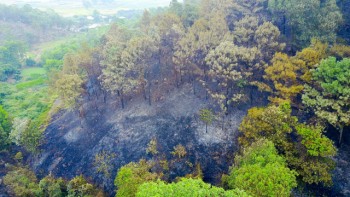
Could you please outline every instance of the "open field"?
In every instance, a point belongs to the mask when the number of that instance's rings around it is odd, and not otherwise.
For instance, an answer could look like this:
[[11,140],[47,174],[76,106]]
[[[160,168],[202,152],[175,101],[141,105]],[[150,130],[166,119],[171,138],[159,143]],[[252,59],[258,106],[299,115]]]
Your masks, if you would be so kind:
[[34,75],[42,75],[46,74],[46,72],[44,68],[40,67],[34,67],[30,68],[26,68],[21,71],[21,74],[23,78],[30,77]]

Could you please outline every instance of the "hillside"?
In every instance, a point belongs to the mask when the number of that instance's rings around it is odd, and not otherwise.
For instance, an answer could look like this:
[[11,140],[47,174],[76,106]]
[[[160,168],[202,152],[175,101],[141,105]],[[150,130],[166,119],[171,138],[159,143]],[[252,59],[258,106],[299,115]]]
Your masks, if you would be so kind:
[[[37,58],[29,57],[21,42],[6,39],[0,50],[0,176],[0,191],[8,196],[115,197],[208,197],[229,197],[350,196],[350,178],[350,56],[348,0],[297,0],[293,1],[275,0],[199,0],[171,1],[168,7],[147,9],[141,12],[133,9],[146,6],[141,1],[83,0],[83,7],[77,2],[69,4],[65,1],[58,2],[67,13],[72,9],[78,12],[94,11],[92,16],[73,16],[75,36],[69,36],[47,43],[32,43],[38,54]],[[9,17],[10,13],[3,15],[3,21],[16,25],[21,23],[45,29],[45,22],[36,23],[37,19],[47,18],[53,25],[46,30],[59,32],[66,27],[55,23],[65,19],[54,13],[47,13],[24,5],[24,8],[8,7],[32,13]],[[132,9],[113,17],[102,14],[97,9],[114,9],[114,5],[121,9],[131,5]],[[55,1],[45,1],[42,5],[57,5]],[[90,26],[102,26],[91,31]]]

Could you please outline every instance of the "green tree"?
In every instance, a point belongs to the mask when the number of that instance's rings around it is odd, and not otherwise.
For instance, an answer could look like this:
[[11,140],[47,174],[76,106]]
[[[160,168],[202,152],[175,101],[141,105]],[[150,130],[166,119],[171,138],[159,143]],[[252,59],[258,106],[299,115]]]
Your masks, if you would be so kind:
[[[281,17],[282,19],[283,31],[285,35],[290,35],[291,42],[297,47],[304,46],[308,45],[311,40],[311,38],[316,37],[323,41],[330,42],[335,42],[336,36],[336,31],[339,25],[342,20],[342,15],[336,3],[336,0],[328,0],[324,1],[318,0],[269,0],[268,5],[269,9],[273,14],[277,18],[274,20],[278,21]],[[286,25],[289,25],[292,32],[289,34],[287,34]]]
[[[202,76],[203,81],[207,81],[208,71],[208,67],[205,62],[205,58],[211,50],[218,46],[222,41],[227,40],[232,40],[230,33],[224,17],[221,13],[217,13],[212,15],[209,20],[202,18],[198,19],[189,29],[185,36],[180,39],[177,43],[175,47],[176,51],[174,54],[174,61],[178,68],[181,79],[183,74],[187,74],[191,77],[191,82],[194,84],[196,76]],[[194,92],[195,94],[195,88],[193,85]]]
[[101,82],[104,89],[113,94],[117,94],[120,98],[122,108],[126,107],[125,106],[124,95],[133,92],[139,84],[139,76],[134,73],[138,71],[135,64],[134,64],[132,55],[126,50],[127,43],[130,39],[130,34],[124,29],[120,28],[113,24],[109,31],[106,35],[102,50],[103,61],[101,61],[102,67],[102,73],[99,78]]
[[0,104],[0,151],[6,149],[6,148],[9,144],[10,143],[9,136],[10,133],[12,128],[12,121],[8,114],[3,108]]
[[[332,184],[332,175],[331,173],[335,166],[332,158],[336,153],[336,149],[332,141],[323,135],[323,128],[299,123],[297,117],[291,116],[291,108],[289,104],[282,104],[279,106],[271,106],[264,108],[253,108],[249,110],[247,115],[243,120],[239,129],[242,133],[242,135],[239,139],[240,144],[247,147],[256,141],[262,138],[265,138],[273,142],[278,150],[285,158],[290,168],[296,171],[304,182],[309,184],[316,183],[322,183],[326,185]],[[313,138],[314,142],[310,142],[310,138]]]
[[15,195],[16,196],[27,196],[29,197],[42,196],[42,194],[37,183],[37,179],[34,173],[31,171],[25,168],[18,167],[13,169],[7,173],[3,180],[5,185],[10,188],[10,189]]
[[240,91],[242,87],[243,83],[243,78],[248,78],[252,74],[249,66],[252,65],[258,52],[256,48],[251,48],[239,47],[231,42],[226,41],[222,43],[208,54],[206,58],[207,64],[209,67],[209,77],[217,82],[217,86],[212,88],[207,88],[210,95],[214,98],[219,101],[223,110],[227,112],[228,108],[231,103],[235,103],[243,100],[244,96]]
[[154,62],[152,58],[157,51],[159,46],[156,40],[148,36],[141,36],[137,37],[131,39],[128,43],[126,48],[123,52],[122,61],[122,65],[130,68],[134,68],[134,75],[138,76],[137,81],[139,85],[141,85],[145,100],[147,99],[146,92],[146,87],[148,87],[148,99],[150,106],[152,102],[151,88],[152,80],[151,72],[152,66]]
[[156,139],[152,139],[149,143],[147,147],[146,152],[148,154],[152,154],[154,156],[158,154],[159,153],[157,149],[157,141]]
[[67,190],[66,182],[61,178],[55,179],[51,174],[47,176],[40,180],[39,184],[38,184],[43,196],[54,197],[61,197],[66,196],[68,195]]
[[172,155],[178,157],[179,159],[185,157],[187,153],[186,149],[183,145],[179,144],[178,145],[174,147],[174,151],[171,152]]
[[68,196],[66,197],[81,197],[79,196],[88,197],[94,197],[102,193],[96,189],[93,185],[87,182],[85,178],[81,175],[79,176],[77,176],[68,182],[67,187],[68,192]]
[[297,186],[296,178],[297,174],[294,170],[290,170],[287,166],[287,164],[284,158],[278,155],[277,151],[272,142],[264,139],[261,139],[251,144],[249,147],[244,148],[241,155],[236,156],[235,163],[231,169],[229,177],[227,178],[228,184],[230,188],[238,188],[244,190],[249,194],[253,196],[290,196],[291,190]]
[[75,74],[62,74],[58,80],[56,81],[55,85],[57,93],[59,94],[65,106],[65,107],[69,107],[73,106],[76,102],[78,97],[82,92],[82,86],[83,82],[79,75]]
[[114,183],[117,188],[118,188],[117,192],[116,197],[131,197],[136,195],[138,187],[145,182],[154,181],[160,178],[156,173],[153,173],[149,170],[151,170],[152,164],[148,162],[145,160],[141,160],[137,163],[132,162],[124,166],[119,169],[116,177]]
[[208,124],[210,125],[214,121],[215,117],[213,112],[209,109],[202,109],[201,111],[200,109],[199,115],[201,120],[205,123],[206,127],[206,134],[207,132],[207,128]]
[[136,195],[138,197],[150,197],[161,196],[184,197],[190,197],[194,196],[201,197],[213,196],[232,197],[248,197],[249,195],[242,190],[237,189],[225,191],[224,189],[218,187],[212,186],[198,179],[192,179],[182,178],[180,182],[175,183],[167,184],[162,181],[152,182],[146,182],[139,186],[138,191]]
[[10,140],[14,143],[19,146],[21,143],[22,136],[28,128],[29,124],[30,124],[30,120],[27,118],[14,118],[13,123],[13,127],[10,134],[9,135]]
[[102,173],[106,178],[110,178],[111,174],[112,166],[112,162],[115,158],[117,156],[113,153],[109,153],[105,151],[101,151],[100,153],[96,154],[94,160],[93,164],[96,169],[97,174],[98,173]]
[[333,57],[329,57],[321,62],[317,69],[312,72],[313,79],[316,83],[309,85],[305,85],[305,89],[304,93],[302,97],[303,103],[307,106],[313,109],[317,117],[328,122],[330,124],[339,129],[340,135],[339,139],[339,143],[341,143],[343,132],[343,127],[350,125],[350,113],[349,109],[350,105],[350,59],[346,58],[339,62]]

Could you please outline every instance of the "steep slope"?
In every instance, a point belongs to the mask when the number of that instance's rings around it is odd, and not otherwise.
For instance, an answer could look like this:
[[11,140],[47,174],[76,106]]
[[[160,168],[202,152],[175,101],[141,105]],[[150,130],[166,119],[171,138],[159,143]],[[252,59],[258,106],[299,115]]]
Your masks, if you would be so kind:
[[[233,154],[236,149],[235,137],[238,126],[245,113],[242,109],[235,112],[222,130],[223,125],[218,122],[209,127],[206,134],[205,126],[198,118],[198,111],[207,106],[207,101],[192,94],[190,87],[186,86],[171,92],[160,101],[151,106],[141,98],[137,98],[128,102],[127,107],[123,110],[117,107],[118,99],[110,98],[104,104],[102,96],[97,99],[92,99],[83,106],[85,110],[84,117],[80,117],[78,111],[63,111],[57,114],[46,130],[44,143],[41,148],[43,152],[32,163],[38,174],[44,175],[51,172],[55,175],[70,178],[81,173],[98,183],[111,193],[113,192],[113,180],[119,167],[133,161],[137,161],[142,158],[151,158],[146,152],[147,144],[153,139],[158,140],[158,151],[169,160],[173,160],[170,167],[170,179],[176,176],[183,176],[193,171],[193,166],[184,164],[190,162],[193,164],[200,163],[204,174],[204,180],[217,183],[221,175],[231,165]],[[95,155],[103,151],[116,155],[112,161],[112,176],[106,177],[101,174],[96,173],[96,169],[93,164]],[[177,144],[181,144],[186,147],[187,153],[185,158],[188,162],[177,161],[170,153]],[[100,91],[93,95],[103,95]]]

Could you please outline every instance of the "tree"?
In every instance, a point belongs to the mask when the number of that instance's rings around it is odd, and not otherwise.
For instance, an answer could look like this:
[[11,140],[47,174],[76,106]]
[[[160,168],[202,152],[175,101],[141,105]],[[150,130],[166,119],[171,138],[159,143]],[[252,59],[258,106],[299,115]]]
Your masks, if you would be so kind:
[[17,196],[26,196],[31,197],[38,196],[42,195],[37,184],[37,179],[34,173],[31,171],[25,168],[18,167],[13,169],[9,172],[6,175],[3,180],[5,185],[10,188],[11,191]]
[[261,58],[262,64],[266,64],[261,66],[265,67],[269,63],[273,56],[276,52],[281,51],[285,48],[285,44],[279,41],[280,37],[280,32],[278,28],[270,22],[264,22],[263,24],[258,27],[255,33],[254,38],[256,42],[257,46],[257,47],[261,53]]
[[94,160],[93,164],[96,169],[97,174],[98,173],[102,173],[106,178],[110,178],[111,174],[112,166],[112,162],[115,158],[117,156],[113,153],[109,153],[105,151],[101,151],[100,153],[96,154]]
[[305,83],[310,84],[312,79],[311,70],[316,68],[322,59],[326,57],[328,45],[321,42],[313,38],[310,46],[297,53],[296,55],[291,57],[286,54],[277,52],[271,62],[270,66],[266,67],[265,72],[264,78],[273,82],[273,86],[271,89],[267,88],[267,91],[270,91],[274,96],[269,98],[272,102],[277,103],[291,102],[291,103],[295,104],[296,102],[295,98],[301,93],[304,88],[302,84]]
[[140,37],[136,37],[131,39],[128,43],[126,48],[123,52],[124,55],[122,59],[122,65],[135,69],[134,72],[138,78],[138,83],[141,85],[145,100],[147,99],[146,92],[146,88],[148,85],[148,97],[149,103],[151,106],[152,98],[151,92],[152,74],[151,72],[152,68],[152,58],[158,50],[157,44],[155,40],[148,36],[144,36]]
[[6,148],[9,144],[10,143],[9,136],[10,133],[12,128],[12,123],[11,119],[8,114],[3,108],[0,104],[0,151],[6,149]]
[[261,139],[251,144],[249,147],[244,148],[241,155],[236,156],[235,163],[231,168],[229,177],[227,178],[228,184],[230,188],[238,188],[245,191],[252,196],[290,196],[291,190],[297,186],[296,178],[297,174],[294,170],[290,170],[287,166],[287,164],[284,158],[278,155],[277,151],[272,142],[265,139]]
[[[234,23],[234,29],[233,33],[235,36],[234,43],[239,47],[238,54],[246,60],[245,62],[238,64],[243,72],[245,81],[244,84],[256,86],[263,90],[270,90],[267,84],[264,83],[263,79],[264,71],[270,62],[273,57],[274,53],[283,50],[286,44],[279,42],[279,38],[280,34],[278,28],[269,22],[263,22],[261,25],[261,21],[256,16],[252,15],[248,15]],[[252,92],[250,92],[250,96],[252,100]],[[245,55],[245,53],[250,55]],[[244,4],[243,2],[240,3]]]
[[199,115],[201,120],[205,123],[206,127],[206,134],[207,132],[207,128],[208,124],[212,124],[213,120],[214,122],[215,117],[213,113],[210,109],[201,109]]
[[175,51],[175,46],[180,39],[184,36],[185,32],[185,28],[182,23],[181,18],[174,14],[170,13],[161,14],[156,16],[152,22],[153,27],[155,31],[154,33],[150,35],[156,42],[159,45],[157,57],[158,61],[156,65],[159,67],[159,78],[164,81],[164,76],[175,76],[175,81],[177,88],[179,85],[179,73],[177,72],[178,68],[177,69],[175,62],[174,64],[173,58]]
[[18,146],[21,144],[21,141],[23,133],[27,130],[30,122],[31,121],[27,118],[14,118],[13,122],[13,126],[10,134],[9,135],[9,139]]
[[206,58],[207,65],[209,66],[209,77],[217,82],[217,87],[211,87],[210,84],[207,84],[209,94],[214,98],[218,100],[222,108],[226,113],[231,103],[235,103],[243,100],[244,96],[240,91],[243,85],[243,80],[247,78],[251,75],[250,70],[250,66],[255,59],[257,50],[255,47],[251,49],[243,47],[238,47],[231,42],[223,42],[216,48],[210,52]]
[[153,173],[149,170],[151,170],[152,164],[148,162],[145,160],[141,160],[137,163],[132,162],[124,166],[119,169],[116,177],[114,183],[117,188],[118,188],[117,192],[116,197],[131,197],[136,195],[138,187],[145,182],[154,181],[160,178],[156,173]]
[[183,145],[179,144],[178,145],[174,147],[174,151],[171,152],[172,155],[178,157],[179,159],[185,157],[187,153],[186,149]]
[[182,178],[180,182],[175,183],[167,184],[162,181],[152,182],[148,182],[141,184],[136,195],[138,197],[161,196],[184,197],[198,196],[199,197],[215,196],[230,197],[246,197],[250,196],[242,190],[237,189],[225,191],[224,189],[217,187],[211,185],[206,183],[199,179],[192,179]]
[[284,49],[285,44],[279,42],[280,32],[276,26],[269,22],[263,22],[261,25],[261,21],[256,17],[249,15],[234,23],[234,29],[233,33],[235,36],[235,41],[234,41],[236,45],[248,48],[257,48],[258,54],[253,58],[257,60],[254,63],[251,67],[255,66],[255,70],[254,74],[259,74],[255,77],[258,81],[261,80],[263,71],[269,63],[275,53],[280,51]]
[[87,182],[85,178],[81,175],[73,178],[73,179],[68,182],[67,187],[68,193],[68,197],[74,197],[78,196],[91,197],[98,196],[101,192],[96,189],[93,185]]
[[[228,27],[225,20],[224,16],[219,13],[216,13],[208,20],[201,18],[196,21],[189,29],[183,38],[179,40],[179,41],[175,47],[176,51],[174,54],[174,61],[177,65],[179,67],[180,77],[182,77],[182,71],[186,71],[191,76],[191,80],[194,86],[195,76],[203,76],[204,80],[202,81],[207,81],[208,68],[205,62],[205,58],[211,50],[218,46],[222,41],[227,40],[232,40],[232,36],[230,35]],[[195,88],[193,85],[194,92],[195,94]]]
[[143,13],[142,17],[140,21],[140,27],[141,31],[145,32],[147,34],[149,31],[151,23],[151,15],[148,10],[145,9]]
[[115,25],[113,25],[105,37],[105,42],[103,45],[102,52],[103,60],[101,61],[102,69],[102,73],[99,78],[104,89],[113,94],[117,94],[120,98],[122,108],[126,107],[125,106],[124,95],[134,91],[138,84],[138,79],[135,75],[136,69],[134,65],[131,60],[131,55],[125,50],[127,43],[130,39],[130,34],[125,30]]
[[7,41],[1,46],[0,47],[0,81],[5,81],[11,76],[16,74],[15,78],[19,78],[19,69],[21,65],[24,60],[25,48],[24,44],[18,41]]
[[50,173],[49,175],[43,178],[39,183],[39,187],[42,192],[43,197],[44,196],[55,197],[67,196],[67,189],[66,182],[61,178],[55,179]]
[[[291,115],[291,109],[290,104],[286,103],[279,106],[270,106],[266,108],[253,108],[249,110],[247,115],[243,120],[239,129],[242,133],[242,135],[239,139],[240,144],[246,147],[251,146],[251,144],[260,139],[265,138],[273,142],[278,150],[285,158],[290,168],[296,171],[305,183],[322,183],[325,185],[332,185],[332,175],[331,173],[335,166],[332,158],[336,153],[336,149],[332,141],[323,135],[323,128],[319,126],[315,126],[298,123],[298,118]],[[313,138],[314,142],[310,142],[310,138]]]
[[82,80],[79,75],[75,74],[64,74],[60,76],[60,78],[56,81],[55,85],[57,92],[60,96],[65,106],[65,107],[69,107],[73,106],[76,102],[78,97],[81,93],[83,89],[82,88],[83,81]]
[[300,77],[301,80],[307,83],[311,83],[312,77],[311,70],[316,68],[317,66],[321,61],[323,59],[327,57],[327,54],[328,44],[322,42],[316,39],[312,39],[309,47],[304,49],[296,54],[294,58],[296,63],[300,64],[298,65],[297,65],[301,70],[302,75]]
[[[339,25],[342,20],[342,16],[340,11],[336,4],[336,0],[328,0],[324,1],[318,0],[269,0],[268,5],[270,11],[272,11],[273,15],[276,16],[275,21],[278,23],[282,23],[282,28],[284,33],[291,41],[293,45],[299,47],[308,45],[312,37],[316,37],[326,42],[335,42],[336,36],[336,31]],[[287,23],[290,27],[290,31],[291,32],[287,33]],[[279,22],[282,17],[283,22]]]
[[157,141],[156,139],[152,139],[149,143],[147,147],[146,152],[148,154],[152,154],[154,156],[158,154],[159,153],[157,149]]
[[300,93],[304,89],[303,85],[301,85],[298,75],[301,69],[300,67],[296,66],[295,61],[291,58],[289,58],[287,54],[280,53],[276,53],[272,61],[272,65],[266,68],[265,71],[266,75],[265,76],[266,79],[272,80],[274,85],[275,93],[274,91],[276,97],[269,99],[273,102],[277,103],[292,102],[296,95]]
[[[346,58],[350,58],[350,46],[338,44],[336,44],[330,48],[330,54],[338,59]],[[350,4],[350,1],[349,2]]]
[[170,3],[169,10],[171,13],[175,14],[180,17],[182,16],[183,12],[183,5],[176,0],[172,0]]
[[240,45],[238,46],[242,45],[246,47],[251,47],[255,45],[255,39],[254,41],[255,35],[255,33],[259,25],[259,19],[255,17],[251,16],[246,16],[240,20],[235,22],[234,25],[234,29],[233,33],[235,37],[235,44]]
[[350,59],[345,58],[341,61],[337,62],[336,58],[330,57],[321,62],[317,69],[314,70],[312,74],[315,83],[311,85],[305,85],[305,89],[304,93],[302,97],[303,103],[307,106],[313,109],[317,117],[328,122],[330,124],[337,128],[340,132],[339,143],[340,145],[342,139],[344,126],[348,126],[350,123],[350,114],[349,110],[350,104],[350,84],[349,80],[350,74]]

